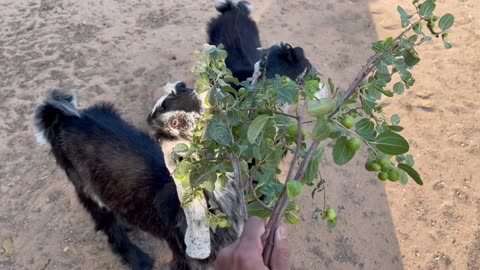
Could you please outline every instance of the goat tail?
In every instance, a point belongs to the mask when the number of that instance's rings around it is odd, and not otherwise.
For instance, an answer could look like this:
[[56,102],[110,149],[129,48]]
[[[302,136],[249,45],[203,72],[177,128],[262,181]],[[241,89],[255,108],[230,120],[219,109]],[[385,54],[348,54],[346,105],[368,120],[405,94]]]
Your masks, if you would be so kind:
[[239,0],[217,0],[215,2],[215,6],[216,8],[220,13],[224,13],[228,11],[237,9],[242,13],[246,15],[250,15],[251,11],[253,10],[253,6],[250,2],[243,0],[237,1]]
[[43,144],[50,140],[54,133],[55,128],[59,125],[64,117],[75,117],[79,118],[80,114],[77,108],[76,100],[76,96],[64,90],[58,89],[54,89],[49,92],[46,100],[42,105],[38,106],[34,117],[37,130],[37,143]]

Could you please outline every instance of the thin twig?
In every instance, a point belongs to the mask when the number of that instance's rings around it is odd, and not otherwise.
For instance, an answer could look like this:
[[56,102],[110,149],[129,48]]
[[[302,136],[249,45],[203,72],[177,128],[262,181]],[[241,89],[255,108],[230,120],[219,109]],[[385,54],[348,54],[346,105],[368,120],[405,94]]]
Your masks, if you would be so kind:
[[246,110],[251,111],[266,111],[271,112],[275,114],[283,115],[291,118],[298,119],[298,117],[293,115],[291,115],[287,113],[275,110],[264,109],[252,108],[250,110],[250,108]]
[[416,25],[424,19],[420,19],[414,23],[395,38],[393,42],[388,49],[383,52],[372,55],[368,60],[366,65],[362,68],[353,81],[350,85],[346,92],[346,94],[343,100],[335,109],[335,110],[328,115],[328,118],[332,118],[340,109],[344,102],[350,98],[357,90],[362,81],[375,69],[379,62],[381,62],[386,56],[386,55],[390,53],[399,46],[399,40],[403,35],[409,31]]
[[[275,231],[279,224],[280,218],[285,210],[286,204],[282,201],[287,201],[288,203],[288,198],[286,196],[286,187],[287,183],[291,180],[292,175],[295,169],[295,165],[299,156],[301,147],[303,143],[303,131],[302,133],[303,116],[306,111],[306,102],[303,98],[303,106],[301,106],[301,111],[299,111],[299,103],[296,107],[297,125],[297,140],[295,152],[290,164],[290,166],[285,183],[285,186],[273,211],[272,216],[267,224],[265,228],[265,232],[262,236],[262,242],[264,245],[263,259],[267,266],[270,264],[270,259],[273,248],[274,239]],[[307,68],[297,79],[297,83],[300,87],[300,92],[303,88],[303,81],[304,77],[308,74],[309,70]]]
[[253,179],[251,176],[248,181],[248,184],[255,199],[263,208],[270,212],[273,212],[273,209],[267,205],[262,201],[260,200],[256,194],[256,192],[253,186]]

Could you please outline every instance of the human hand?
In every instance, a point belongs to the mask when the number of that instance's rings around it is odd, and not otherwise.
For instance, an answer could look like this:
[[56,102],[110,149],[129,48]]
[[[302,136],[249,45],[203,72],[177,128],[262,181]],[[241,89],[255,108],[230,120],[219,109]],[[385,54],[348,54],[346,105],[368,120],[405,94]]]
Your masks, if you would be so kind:
[[269,267],[264,264],[262,255],[263,251],[263,246],[261,241],[261,237],[265,231],[265,224],[260,218],[254,217],[247,220],[242,234],[239,240],[224,248],[218,254],[215,264],[215,270],[265,270],[269,269],[274,270],[285,270],[290,269],[290,251],[287,238],[287,232],[285,228],[281,226],[276,230],[273,250]]

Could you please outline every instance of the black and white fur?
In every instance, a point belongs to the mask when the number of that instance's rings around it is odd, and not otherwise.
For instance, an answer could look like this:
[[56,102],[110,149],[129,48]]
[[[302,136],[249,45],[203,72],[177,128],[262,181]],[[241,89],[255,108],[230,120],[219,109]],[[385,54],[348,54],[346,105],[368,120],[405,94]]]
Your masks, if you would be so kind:
[[[168,83],[164,88],[163,96],[158,99],[147,119],[148,123],[154,132],[154,135],[160,144],[165,154],[165,159],[168,169],[172,172],[177,168],[172,158],[173,149],[177,144],[182,143],[189,145],[193,136],[193,132],[196,122],[203,114],[205,96],[199,96],[195,90],[191,88],[187,88],[185,82],[177,82],[175,83]],[[222,188],[219,184],[216,187],[212,195],[206,192],[206,198],[213,198],[219,206],[220,210],[228,216],[232,225],[227,231],[240,235],[243,230],[244,222],[246,218],[246,214],[240,206],[244,204],[244,199],[243,194],[231,173],[226,187]],[[179,115],[187,116],[188,120],[176,121]],[[177,191],[182,187],[177,186]]]
[[[62,90],[53,90],[49,94],[45,102],[37,108],[35,115],[36,125],[40,135],[50,144],[52,153],[58,165],[63,169],[74,186],[81,203],[93,218],[96,230],[101,230],[106,234],[112,251],[117,254],[133,269],[153,269],[153,259],[129,240],[125,225],[132,225],[166,241],[173,253],[172,269],[203,269],[212,264],[219,249],[236,240],[242,227],[233,227],[226,229],[217,228],[216,233],[209,233],[211,249],[210,255],[204,259],[195,259],[188,256],[186,252],[185,236],[187,229],[187,221],[178,197],[175,184],[165,163],[165,157],[159,144],[147,134],[140,131],[122,119],[111,103],[100,103],[82,110],[76,107],[74,96]],[[209,195],[214,201],[226,199],[222,196]],[[179,115],[177,120],[181,121],[185,115]],[[230,208],[221,211],[229,213]],[[163,101],[161,106],[168,106]]]

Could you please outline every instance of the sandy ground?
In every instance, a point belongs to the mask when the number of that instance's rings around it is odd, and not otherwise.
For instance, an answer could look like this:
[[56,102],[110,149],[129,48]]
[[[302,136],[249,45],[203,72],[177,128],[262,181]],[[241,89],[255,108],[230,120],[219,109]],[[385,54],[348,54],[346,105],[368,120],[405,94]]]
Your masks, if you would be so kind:
[[[13,239],[13,246],[0,255],[0,269],[126,269],[111,253],[104,235],[94,232],[92,221],[78,203],[73,190],[62,171],[57,168],[46,147],[37,146],[33,136],[32,117],[36,103],[41,102],[48,88],[61,87],[78,93],[80,106],[87,106],[103,99],[116,103],[127,119],[141,128],[145,128],[144,120],[165,82],[183,79],[190,84],[195,80],[190,71],[194,60],[192,54],[206,41],[205,26],[208,19],[216,14],[212,0],[189,1],[115,0],[82,1],[64,0],[0,0],[0,240]],[[480,166],[479,90],[480,64],[480,3],[476,0],[438,1],[440,9],[454,14],[458,21],[449,38],[456,47],[444,52],[441,42],[436,41],[419,49],[423,60],[415,72],[418,84],[401,97],[386,101],[385,111],[402,115],[403,135],[409,139],[416,164],[424,179],[425,186],[390,184],[385,185],[363,170],[364,156],[359,156],[347,166],[336,167],[327,159],[321,174],[327,179],[327,202],[338,210],[340,218],[336,229],[330,231],[324,222],[316,222],[311,215],[314,210],[323,206],[323,196],[311,200],[307,191],[301,200],[303,224],[290,228],[290,239],[294,255],[294,269],[480,269],[480,183],[476,171]],[[302,47],[324,75],[331,77],[342,87],[346,87],[370,54],[370,42],[400,32],[398,16],[395,10],[397,3],[407,6],[409,1],[361,0],[287,1],[253,1],[256,8],[253,14],[258,23],[264,46],[283,40]],[[156,258],[156,269],[164,269],[171,256],[164,243],[144,233],[134,232],[132,238]]]

